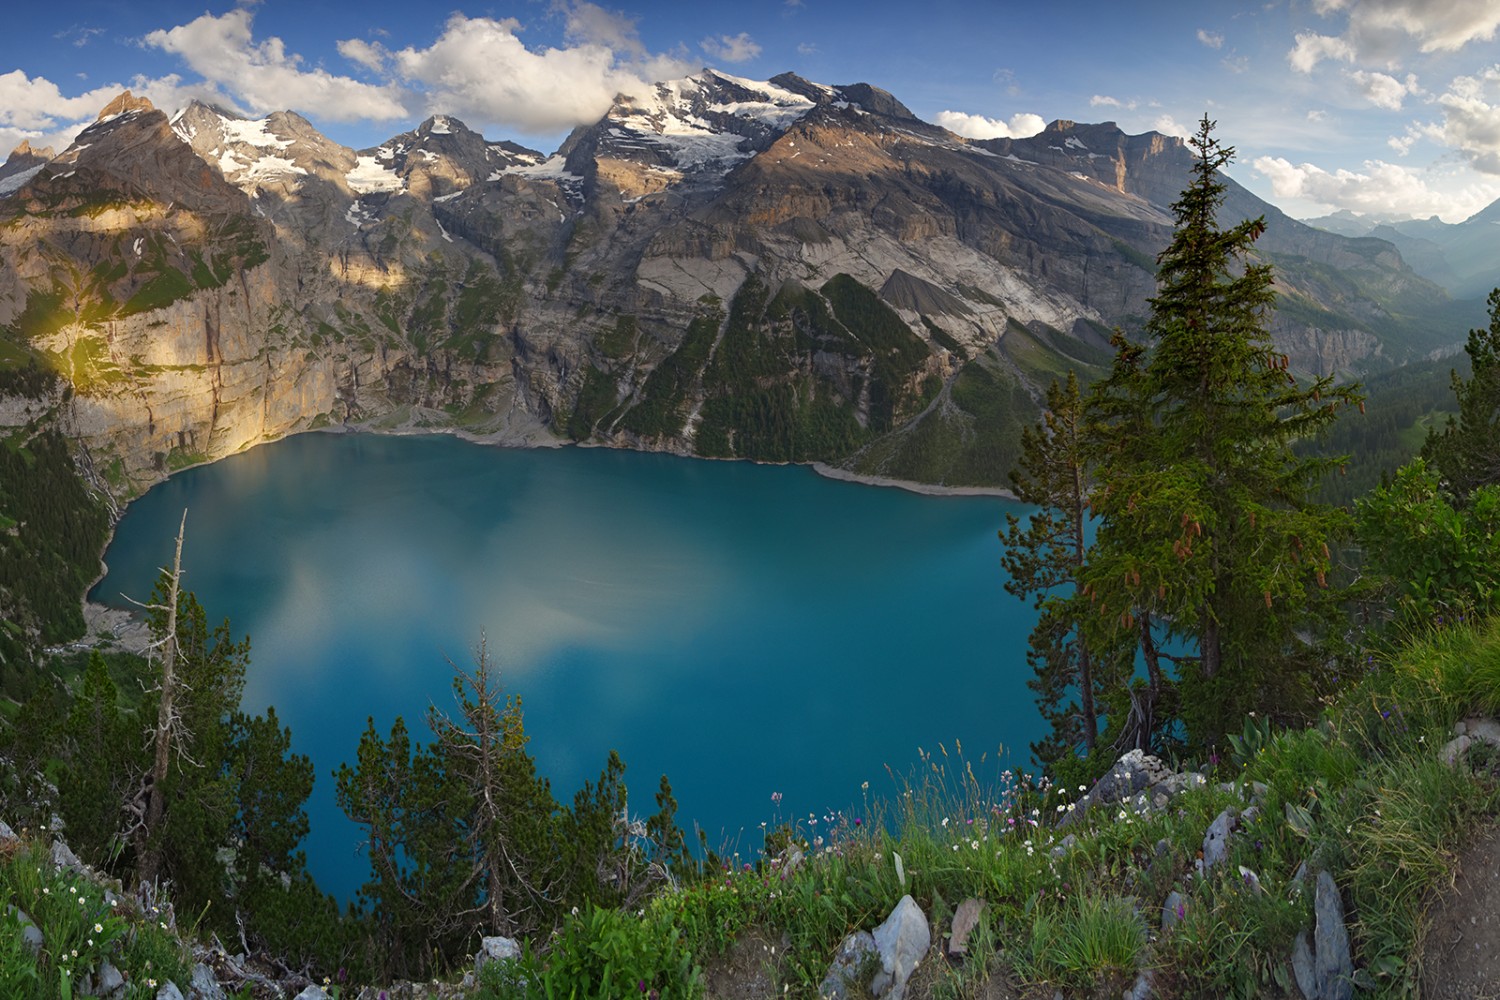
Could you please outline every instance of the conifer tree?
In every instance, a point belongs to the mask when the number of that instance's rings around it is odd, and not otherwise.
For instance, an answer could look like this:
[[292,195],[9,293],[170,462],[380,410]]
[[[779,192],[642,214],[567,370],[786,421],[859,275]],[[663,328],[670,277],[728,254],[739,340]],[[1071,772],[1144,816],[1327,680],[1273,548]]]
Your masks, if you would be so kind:
[[1008,514],[1006,529],[999,534],[1006,549],[1001,561],[1008,574],[1005,590],[1022,599],[1031,598],[1039,616],[1030,636],[1027,657],[1035,676],[1026,683],[1036,693],[1038,708],[1051,727],[1049,734],[1030,747],[1039,760],[1050,763],[1079,748],[1092,753],[1097,739],[1100,710],[1095,693],[1104,680],[1097,658],[1078,631],[1077,624],[1087,605],[1075,588],[1088,551],[1085,535],[1089,488],[1086,452],[1086,413],[1076,374],[1070,371],[1065,384],[1051,383],[1041,424],[1023,429],[1021,457],[1009,476],[1017,499],[1040,508],[1026,521]]
[[[1212,136],[1215,124],[1205,116],[1190,143],[1196,153],[1192,182],[1173,206],[1176,222],[1172,241],[1158,258],[1158,290],[1140,346],[1117,336],[1114,367],[1090,395],[1099,483],[1090,501],[1101,523],[1083,575],[1083,593],[1095,609],[1087,635],[1132,634],[1148,670],[1147,685],[1133,703],[1123,741],[1140,747],[1156,741],[1169,721],[1163,659],[1177,662],[1183,724],[1194,743],[1210,744],[1250,709],[1295,712],[1306,700],[1306,668],[1318,656],[1301,637],[1332,567],[1328,542],[1347,529],[1345,514],[1310,500],[1316,484],[1341,458],[1298,458],[1291,446],[1329,426],[1339,407],[1360,402],[1356,387],[1336,388],[1330,376],[1299,383],[1270,339],[1266,317],[1274,299],[1271,267],[1252,258],[1253,243],[1266,230],[1263,217],[1222,229],[1217,218],[1227,190],[1219,172],[1234,156]],[[1166,650],[1186,646],[1190,652],[1171,656]]]
[[1472,376],[1466,380],[1455,371],[1451,376],[1452,388],[1459,407],[1459,414],[1449,420],[1442,432],[1430,432],[1422,451],[1423,458],[1438,470],[1447,488],[1461,504],[1480,486],[1500,483],[1500,288],[1495,288],[1488,297],[1489,327],[1470,330],[1465,350],[1471,360]]

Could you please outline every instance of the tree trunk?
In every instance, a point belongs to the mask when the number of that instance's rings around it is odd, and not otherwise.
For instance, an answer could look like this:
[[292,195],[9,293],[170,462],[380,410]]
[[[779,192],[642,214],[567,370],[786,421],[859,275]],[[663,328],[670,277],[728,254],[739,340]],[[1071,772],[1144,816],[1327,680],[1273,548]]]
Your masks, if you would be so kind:
[[174,721],[174,701],[176,692],[175,663],[177,648],[177,611],[180,588],[181,557],[185,528],[186,510],[184,510],[176,542],[167,608],[167,621],[162,653],[162,670],[158,716],[154,732],[154,756],[143,824],[139,838],[139,880],[144,883],[153,883],[160,873],[161,851],[155,837],[164,814],[166,780],[170,758],[171,735]]

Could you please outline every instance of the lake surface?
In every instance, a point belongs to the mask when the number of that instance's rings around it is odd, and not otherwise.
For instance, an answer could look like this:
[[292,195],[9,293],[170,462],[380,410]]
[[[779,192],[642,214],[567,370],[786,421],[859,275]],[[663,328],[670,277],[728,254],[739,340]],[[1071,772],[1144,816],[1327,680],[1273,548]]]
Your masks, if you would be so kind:
[[1026,681],[1025,643],[1034,613],[1004,592],[997,531],[1012,503],[989,497],[932,497],[829,480],[801,467],[769,467],[600,449],[509,450],[449,438],[307,433],[177,475],[130,506],[105,557],[110,570],[93,599],[123,607],[122,593],[145,600],[188,508],[183,578],[210,615],[253,641],[244,707],[274,707],[316,769],[307,855],[322,888],[347,900],[368,875],[358,833],[335,806],[331,772],[353,753],[370,716],[383,736],[399,713],[425,742],[425,708],[452,708],[450,660],[466,665],[483,630],[507,690],[522,696],[531,751],[562,802],[599,774],[612,747],[624,758],[632,812],[650,815],[660,774],[669,775],[690,840],[696,820],[713,846],[756,852],[762,823],[850,807],[868,780],[872,794],[897,792],[885,765],[904,775],[917,763],[918,749],[961,741],[971,759],[1006,748],[1006,766],[1029,766],[1028,743],[1043,731]]

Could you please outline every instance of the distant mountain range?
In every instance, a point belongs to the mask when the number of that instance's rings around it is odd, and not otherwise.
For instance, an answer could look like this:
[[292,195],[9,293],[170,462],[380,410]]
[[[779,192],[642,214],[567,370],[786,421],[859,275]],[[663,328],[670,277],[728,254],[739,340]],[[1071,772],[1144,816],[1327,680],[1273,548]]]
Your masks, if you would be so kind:
[[[829,462],[860,473],[955,485],[1002,483],[1047,382],[1072,368],[1095,373],[1107,365],[1109,328],[1139,332],[1155,290],[1155,257],[1171,238],[1171,204],[1189,181],[1192,154],[1179,139],[1059,120],[1031,139],[967,140],[918,119],[893,96],[869,85],[822,86],[788,74],[761,83],[708,71],[624,98],[551,155],[482,137],[451,117],[439,115],[373,149],[354,151],[331,141],[290,111],[250,121],[198,103],[170,116],[125,93],[62,153],[20,147],[0,171],[0,367],[35,359],[63,375],[72,391],[47,402],[48,413],[75,437],[99,483],[129,497],[172,470],[298,431],[333,424],[448,429],[519,444],[574,440],[706,456]],[[1294,221],[1231,181],[1225,221],[1264,214],[1269,224],[1259,250],[1277,269],[1276,341],[1301,371],[1358,373],[1452,347],[1483,312],[1412,269],[1393,240],[1328,232]]]
[[1347,211],[1305,221],[1310,225],[1349,237],[1373,237],[1385,240],[1397,247],[1413,270],[1445,288],[1457,299],[1485,298],[1491,290],[1500,285],[1500,200],[1460,223],[1445,223],[1435,216],[1424,220],[1411,219],[1401,220],[1375,215],[1360,216]]

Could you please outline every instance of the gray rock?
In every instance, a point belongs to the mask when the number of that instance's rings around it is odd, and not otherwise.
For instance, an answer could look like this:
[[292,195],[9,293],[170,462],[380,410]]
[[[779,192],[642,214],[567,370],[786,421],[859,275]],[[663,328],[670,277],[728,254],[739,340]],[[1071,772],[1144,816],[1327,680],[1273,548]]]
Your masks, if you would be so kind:
[[1314,906],[1315,917],[1314,948],[1318,1000],[1351,1000],[1353,995],[1352,964],[1342,902],[1337,886],[1327,871],[1318,874]]
[[184,1000],[183,994],[174,982],[168,981],[159,989],[156,995],[156,1000]]
[[96,988],[99,996],[105,1000],[113,1000],[124,995],[126,987],[125,979],[119,970],[105,959],[98,968]]
[[948,950],[951,955],[967,955],[968,938],[978,923],[986,904],[981,899],[969,898],[960,904],[952,919]]
[[480,950],[475,954],[474,972],[476,976],[489,961],[500,961],[520,958],[521,950],[516,941],[508,937],[492,936],[482,938]]
[[315,985],[310,985],[297,995],[295,1000],[330,1000],[329,995],[321,988]]
[[931,946],[931,934],[926,917],[910,895],[904,895],[883,924],[874,930],[873,937],[881,957],[882,969],[871,984],[871,994],[877,998],[889,995],[894,1000],[903,1000],[907,981]]
[[0,820],[0,843],[8,843],[19,839],[12,829],[4,822]]
[[1464,756],[1473,742],[1468,735],[1459,735],[1444,745],[1439,752],[1440,759],[1448,766],[1454,766],[1458,760]]
[[1153,993],[1150,979],[1146,971],[1142,970],[1131,988],[1125,990],[1122,996],[1122,1000],[1149,1000]]
[[1161,918],[1161,927],[1164,932],[1176,925],[1185,916],[1185,899],[1180,893],[1174,890],[1168,894],[1163,904]]
[[1210,826],[1205,835],[1202,848],[1203,856],[1199,869],[1205,873],[1227,857],[1229,835],[1236,825],[1238,811],[1232,806],[1224,809]]
[[1500,722],[1494,719],[1484,718],[1467,720],[1466,734],[1472,739],[1484,741],[1500,748]]
[[189,1000],[225,1000],[225,995],[212,970],[206,965],[200,962],[193,967],[189,988]]
[[51,846],[50,856],[55,867],[59,869],[67,869],[75,871],[83,871],[84,867],[82,863],[62,839],[54,839]]
[[1070,833],[1063,837],[1061,841],[1051,849],[1050,853],[1052,857],[1061,858],[1071,851],[1077,844],[1077,837]]
[[45,943],[45,937],[30,916],[13,904],[8,904],[8,908],[11,913],[15,914],[21,929],[21,935],[23,943],[33,955],[39,954]]
[[873,956],[878,960],[878,950],[873,936],[868,931],[859,931],[847,936],[840,945],[826,975],[819,988],[818,996],[824,1000],[846,1000],[856,977],[869,956]]
[[1139,794],[1150,792],[1154,798],[1157,789],[1170,787],[1185,780],[1185,776],[1177,775],[1158,758],[1135,749],[1121,756],[1115,764],[1075,806],[1060,819],[1058,828],[1065,828],[1081,820],[1090,808],[1096,805],[1123,801]]
[[1291,965],[1297,986],[1305,1000],[1319,1000],[1317,993],[1316,967],[1307,931],[1303,930],[1296,936],[1291,956]]

